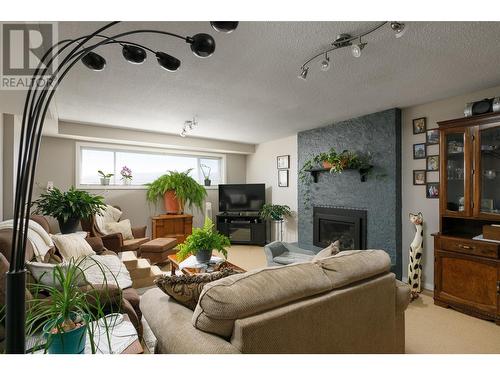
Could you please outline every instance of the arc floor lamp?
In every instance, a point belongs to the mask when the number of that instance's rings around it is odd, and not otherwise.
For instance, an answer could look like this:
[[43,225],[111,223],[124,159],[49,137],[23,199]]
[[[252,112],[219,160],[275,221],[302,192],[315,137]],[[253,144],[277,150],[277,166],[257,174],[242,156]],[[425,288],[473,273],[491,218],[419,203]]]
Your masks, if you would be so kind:
[[[148,52],[153,53],[161,67],[169,71],[176,71],[181,64],[178,59],[164,52],[156,51],[143,45],[123,39],[132,35],[141,34],[159,34],[183,40],[188,44],[195,55],[203,58],[211,56],[215,50],[215,40],[208,34],[202,33],[186,37],[165,31],[149,29],[140,29],[122,32],[112,36],[108,36],[101,34],[119,22],[111,22],[92,33],[74,39],[62,40],[55,44],[46,52],[32,76],[31,85],[27,93],[24,106],[16,178],[16,189],[14,203],[14,226],[10,267],[6,277],[6,352],[12,354],[25,352],[25,288],[26,282],[25,253],[35,171],[46,113],[57,89],[70,70],[81,60],[85,66],[96,71],[103,70],[107,61],[93,50],[110,44],[121,45],[124,58],[131,63],[139,64],[145,61]],[[210,23],[217,32],[232,32],[239,24],[235,21],[214,21]]]

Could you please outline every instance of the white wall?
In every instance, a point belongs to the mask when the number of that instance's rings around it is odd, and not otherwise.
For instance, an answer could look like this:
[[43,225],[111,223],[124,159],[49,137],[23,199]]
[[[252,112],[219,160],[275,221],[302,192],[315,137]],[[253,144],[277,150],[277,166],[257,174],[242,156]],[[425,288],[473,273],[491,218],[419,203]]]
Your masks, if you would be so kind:
[[[435,199],[426,199],[424,186],[413,186],[413,169],[425,169],[425,160],[413,160],[412,151],[413,144],[425,142],[425,134],[413,135],[412,126],[412,118],[427,117],[427,129],[437,128],[437,122],[439,121],[463,117],[463,110],[467,102],[488,98],[500,95],[500,86],[489,89],[460,96],[403,109],[402,154],[402,203],[403,271],[404,281],[407,277],[408,253],[409,246],[414,236],[414,228],[408,221],[408,212],[422,212],[424,217],[424,246],[423,269],[423,284],[426,289],[433,290],[434,268],[434,251],[432,234],[439,231],[439,201]],[[439,174],[435,172],[427,174],[429,182],[439,181]],[[439,154],[438,146],[428,146],[428,154]]]
[[2,159],[0,162],[0,221],[3,221],[3,168],[3,115],[4,114],[0,113],[0,157],[1,155]]
[[[280,204],[289,206],[293,212],[294,216],[286,221],[284,239],[288,242],[292,242],[297,241],[297,206],[298,202],[297,193],[297,170],[298,166],[297,153],[297,135],[271,141],[257,145],[255,149],[255,153],[247,156],[246,175],[246,183],[266,183],[266,199],[267,203]],[[290,155],[289,183],[289,187],[278,187],[277,155]]]

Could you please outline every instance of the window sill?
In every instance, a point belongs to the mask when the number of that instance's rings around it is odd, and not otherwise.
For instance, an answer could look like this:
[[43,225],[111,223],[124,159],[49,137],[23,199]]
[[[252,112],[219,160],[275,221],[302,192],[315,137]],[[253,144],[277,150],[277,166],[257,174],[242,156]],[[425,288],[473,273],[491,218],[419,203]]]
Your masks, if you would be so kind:
[[[84,190],[147,190],[147,187],[142,185],[77,185],[77,189]],[[218,185],[207,186],[201,185],[207,190],[218,190]]]

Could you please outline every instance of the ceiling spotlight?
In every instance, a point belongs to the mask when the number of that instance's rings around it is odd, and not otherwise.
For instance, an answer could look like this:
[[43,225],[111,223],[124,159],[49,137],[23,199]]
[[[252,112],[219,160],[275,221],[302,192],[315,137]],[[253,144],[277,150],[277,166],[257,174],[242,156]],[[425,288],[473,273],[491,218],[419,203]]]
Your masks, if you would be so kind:
[[351,48],[351,52],[353,56],[353,57],[358,58],[361,56],[362,52],[362,51],[367,44],[368,43],[363,43],[362,44],[361,39],[358,44],[354,44]]
[[302,67],[301,73],[298,76],[298,78],[305,80],[307,79],[307,75],[308,73],[309,67]]
[[106,65],[106,60],[101,56],[91,51],[86,54],[82,59],[83,64],[88,68],[94,71],[102,71]]
[[321,70],[326,72],[327,71],[330,69],[330,60],[327,54],[325,54],[325,58],[321,61],[320,66],[320,68]]
[[394,21],[390,23],[391,28],[395,33],[395,37],[398,38],[402,37],[406,31],[407,29],[407,28],[406,24],[399,22]]
[[217,31],[217,32],[230,33],[234,31],[237,27],[239,23],[238,21],[211,21],[210,23],[213,29]]
[[172,72],[176,71],[179,67],[181,63],[180,60],[166,53],[162,52],[156,52],[156,54],[157,60],[160,66],[166,70]]
[[145,50],[142,48],[136,46],[130,45],[123,45],[122,52],[123,57],[129,62],[133,64],[142,64],[145,60],[147,55]]
[[197,56],[201,58],[205,58],[211,56],[215,50],[215,45],[216,47],[215,41],[211,35],[203,33],[200,33],[186,39],[187,42],[191,44],[191,49],[193,53]]

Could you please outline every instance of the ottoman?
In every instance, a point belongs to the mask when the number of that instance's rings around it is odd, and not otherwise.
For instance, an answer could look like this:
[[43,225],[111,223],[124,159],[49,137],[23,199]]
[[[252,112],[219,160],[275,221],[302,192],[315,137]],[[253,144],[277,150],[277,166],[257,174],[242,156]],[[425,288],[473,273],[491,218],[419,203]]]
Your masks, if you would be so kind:
[[176,252],[175,248],[177,244],[177,240],[174,238],[157,238],[140,245],[137,254],[140,257],[145,258],[149,260],[151,264],[155,264],[164,263],[168,261],[168,255],[173,254]]

